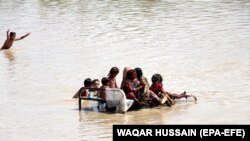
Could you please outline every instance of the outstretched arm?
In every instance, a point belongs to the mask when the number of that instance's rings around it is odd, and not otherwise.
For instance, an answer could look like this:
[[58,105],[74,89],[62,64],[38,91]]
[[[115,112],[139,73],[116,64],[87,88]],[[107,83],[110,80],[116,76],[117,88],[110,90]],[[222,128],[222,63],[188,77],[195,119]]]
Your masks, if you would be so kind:
[[17,41],[23,39],[31,34],[30,33],[30,32],[26,34],[25,35],[20,37],[20,38],[15,39],[15,41]]
[[81,87],[73,97],[74,98],[79,98],[82,90],[82,89]]

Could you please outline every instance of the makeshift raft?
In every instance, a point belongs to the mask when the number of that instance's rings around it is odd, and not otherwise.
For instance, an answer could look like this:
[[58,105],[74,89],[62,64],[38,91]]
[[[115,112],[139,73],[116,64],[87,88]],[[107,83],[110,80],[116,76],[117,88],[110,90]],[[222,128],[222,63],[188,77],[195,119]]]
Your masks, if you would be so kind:
[[[128,99],[126,99],[126,96],[122,89],[114,88],[105,88],[107,89],[101,88],[81,88],[87,90],[89,96],[81,96],[81,93],[80,95],[78,103],[79,103],[79,110],[83,109],[82,108],[82,100],[87,100],[96,101],[104,103],[106,103],[106,108],[109,109],[113,109],[118,113],[124,113],[128,111],[130,109],[140,109],[143,107],[141,103],[139,105],[141,106],[137,107],[134,105],[136,105],[134,100]],[[99,91],[105,91],[106,93],[106,99],[102,99],[102,98],[96,96],[92,96],[92,93],[97,92]],[[185,99],[186,98],[187,100],[187,97],[193,97],[196,104],[197,98],[193,95],[186,95]],[[156,105],[158,105],[157,103],[156,101]],[[151,106],[149,107],[153,107],[155,106]],[[148,107],[147,105],[146,107]]]

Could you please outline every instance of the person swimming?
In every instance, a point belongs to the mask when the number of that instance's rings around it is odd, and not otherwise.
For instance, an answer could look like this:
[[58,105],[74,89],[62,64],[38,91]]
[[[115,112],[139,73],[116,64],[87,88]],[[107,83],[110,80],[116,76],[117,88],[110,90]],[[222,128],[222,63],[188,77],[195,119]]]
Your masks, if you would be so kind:
[[7,35],[7,37],[2,47],[1,46],[1,50],[7,49],[11,48],[14,42],[20,40],[24,39],[25,38],[31,34],[29,33],[25,34],[25,35],[18,38],[16,38],[16,33],[14,32],[10,32],[10,34],[8,29],[6,33]]

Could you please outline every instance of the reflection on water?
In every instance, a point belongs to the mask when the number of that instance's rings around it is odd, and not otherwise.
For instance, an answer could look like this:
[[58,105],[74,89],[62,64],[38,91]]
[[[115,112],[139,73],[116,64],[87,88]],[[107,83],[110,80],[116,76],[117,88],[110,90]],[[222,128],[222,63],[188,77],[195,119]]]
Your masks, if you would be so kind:
[[[142,0],[138,1],[124,0],[115,1],[111,0],[100,1],[96,0],[42,0],[32,1],[0,0],[0,7],[0,40],[3,44],[6,37],[5,33],[8,28],[17,32],[17,36],[29,32],[33,33],[26,39],[16,43],[10,50],[0,51],[0,122],[0,140],[88,140],[110,140],[112,136],[112,124],[118,124],[234,124],[249,124],[250,118],[249,99],[250,71],[250,47],[250,0],[228,1],[196,0],[191,1],[155,0]],[[125,114],[115,114],[99,113],[92,109],[78,111],[78,102],[71,99],[74,94],[83,84],[83,80],[88,77],[100,79],[108,74],[109,69],[116,65],[121,71],[126,66],[141,67],[149,81],[153,73],[162,73],[165,89],[171,92],[178,93],[186,90],[188,94],[192,94],[198,96],[198,102],[182,99],[173,108],[163,107],[157,109],[131,111]],[[122,73],[117,76],[118,85],[120,85]],[[84,107],[92,107],[95,103],[85,103]]]
[[15,58],[13,54],[13,52],[10,48],[9,50],[3,50],[5,57],[6,58],[7,58],[11,65],[12,63],[13,65]]
[[8,50],[1,50],[1,51],[4,55],[4,59],[5,59],[8,70],[7,77],[11,79],[15,78],[16,70],[15,71],[16,66],[16,62],[15,53],[10,49]]
[[[112,128],[109,127],[111,127],[115,124],[174,124],[172,123],[179,124],[185,124],[185,121],[194,118],[194,115],[189,115],[189,112],[190,108],[193,108],[194,101],[192,100],[184,101],[186,100],[180,99],[182,100],[177,100],[177,104],[174,108],[174,110],[172,110],[168,107],[162,106],[164,107],[158,107],[150,109],[144,109],[133,111],[129,111],[128,113],[124,114],[109,112],[111,113],[104,112],[100,112],[94,111],[91,109],[79,111],[79,133],[80,133],[82,137],[87,138],[87,140],[101,139],[102,140],[108,139],[112,138]],[[188,115],[186,120],[183,120],[181,117],[185,116],[185,118],[187,114]],[[88,134],[90,135],[86,136],[86,132],[90,133]],[[175,122],[171,121],[175,119]],[[100,134],[97,137],[96,134]]]

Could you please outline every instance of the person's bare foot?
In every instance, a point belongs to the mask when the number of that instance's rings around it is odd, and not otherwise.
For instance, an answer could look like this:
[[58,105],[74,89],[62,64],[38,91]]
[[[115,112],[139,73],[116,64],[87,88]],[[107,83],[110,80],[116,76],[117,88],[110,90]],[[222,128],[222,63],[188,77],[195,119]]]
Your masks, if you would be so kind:
[[172,99],[170,98],[169,97],[165,103],[169,106],[171,107],[171,106],[175,104],[175,101]]
[[171,107],[172,105],[172,103],[168,100],[164,103],[168,106]]
[[183,96],[187,99],[189,97],[193,97],[195,101],[197,101],[197,97],[193,95],[187,95]]
[[185,94],[186,96],[186,91],[185,91],[182,93],[180,94],[184,96]]
[[184,91],[184,92],[180,94],[180,98],[184,97],[185,98],[187,99],[188,95],[187,96],[186,91]]
[[197,101],[197,97],[192,95],[191,96],[195,99],[193,100]]

